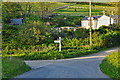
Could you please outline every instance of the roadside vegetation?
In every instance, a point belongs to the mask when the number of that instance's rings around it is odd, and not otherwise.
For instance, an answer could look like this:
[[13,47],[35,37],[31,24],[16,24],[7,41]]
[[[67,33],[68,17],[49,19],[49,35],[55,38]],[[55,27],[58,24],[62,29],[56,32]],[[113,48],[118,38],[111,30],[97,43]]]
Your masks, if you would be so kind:
[[120,51],[116,52],[114,52],[106,57],[102,62],[100,65],[100,68],[102,72],[109,76],[109,77],[114,79],[115,80],[119,80],[120,78],[120,72],[119,74],[120,68],[120,62],[119,64],[120,59],[118,55],[120,55]]
[[2,61],[2,76],[3,80],[4,80],[15,77],[16,76],[28,71],[31,69],[29,66],[24,63],[26,62],[23,62],[23,61],[19,59],[13,58],[10,60],[10,58],[3,58]]

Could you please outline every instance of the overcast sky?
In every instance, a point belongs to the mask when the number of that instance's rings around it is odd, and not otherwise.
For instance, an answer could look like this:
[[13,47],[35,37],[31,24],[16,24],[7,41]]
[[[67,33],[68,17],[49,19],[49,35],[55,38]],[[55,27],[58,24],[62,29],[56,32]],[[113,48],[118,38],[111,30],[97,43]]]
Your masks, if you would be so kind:
[[[89,0],[3,0],[3,2],[8,2],[6,1],[10,2],[8,1],[17,2],[24,2],[28,1],[33,2],[89,2]],[[90,0],[93,2],[119,2],[120,0]]]

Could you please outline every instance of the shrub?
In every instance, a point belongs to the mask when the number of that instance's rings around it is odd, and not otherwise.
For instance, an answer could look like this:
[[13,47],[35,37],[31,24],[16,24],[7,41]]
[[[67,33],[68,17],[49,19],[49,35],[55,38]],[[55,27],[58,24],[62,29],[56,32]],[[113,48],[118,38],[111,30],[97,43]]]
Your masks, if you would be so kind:
[[98,31],[102,34],[106,34],[109,28],[108,26],[102,26],[96,31]]
[[102,35],[100,36],[101,46],[106,47],[111,47],[120,45],[120,32],[116,31],[112,32],[114,31],[111,31],[109,32],[104,35]]
[[82,28],[78,29],[74,32],[74,37],[77,37],[77,39],[80,38],[84,39],[88,37],[89,33],[89,30]]

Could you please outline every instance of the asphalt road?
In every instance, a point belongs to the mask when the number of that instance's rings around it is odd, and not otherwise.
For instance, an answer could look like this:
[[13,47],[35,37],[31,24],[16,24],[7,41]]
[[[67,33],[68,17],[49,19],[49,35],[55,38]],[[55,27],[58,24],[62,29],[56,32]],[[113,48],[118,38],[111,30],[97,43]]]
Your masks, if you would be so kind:
[[26,64],[30,65],[32,68],[32,70],[25,73],[16,77],[17,78],[110,78],[104,74],[100,71],[99,65],[103,59],[104,59],[106,55],[110,54],[110,53],[118,50],[118,48],[113,48],[115,49],[112,49],[105,51],[90,55],[83,57],[73,58],[69,59],[55,60],[42,60],[26,61]]

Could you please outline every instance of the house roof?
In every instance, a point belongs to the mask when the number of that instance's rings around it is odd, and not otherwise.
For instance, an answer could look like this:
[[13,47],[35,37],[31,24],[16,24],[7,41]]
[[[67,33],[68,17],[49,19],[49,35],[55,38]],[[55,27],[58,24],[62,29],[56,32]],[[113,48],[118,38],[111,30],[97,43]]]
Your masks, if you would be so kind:
[[[101,17],[102,16],[93,16],[92,15],[93,19],[97,19]],[[88,20],[89,17],[85,17],[81,20]]]
[[81,20],[88,20],[88,17],[85,17]]
[[[118,15],[112,15],[111,18],[116,19],[118,19]],[[110,17],[110,15],[108,15],[106,16]]]
[[[118,15],[114,15],[112,16],[111,17],[111,18],[118,19]],[[101,17],[102,16],[93,16],[92,15],[93,19],[97,19]],[[88,17],[85,17],[81,20],[88,20],[89,17],[87,16]],[[105,15],[109,17],[111,16],[109,15]]]

